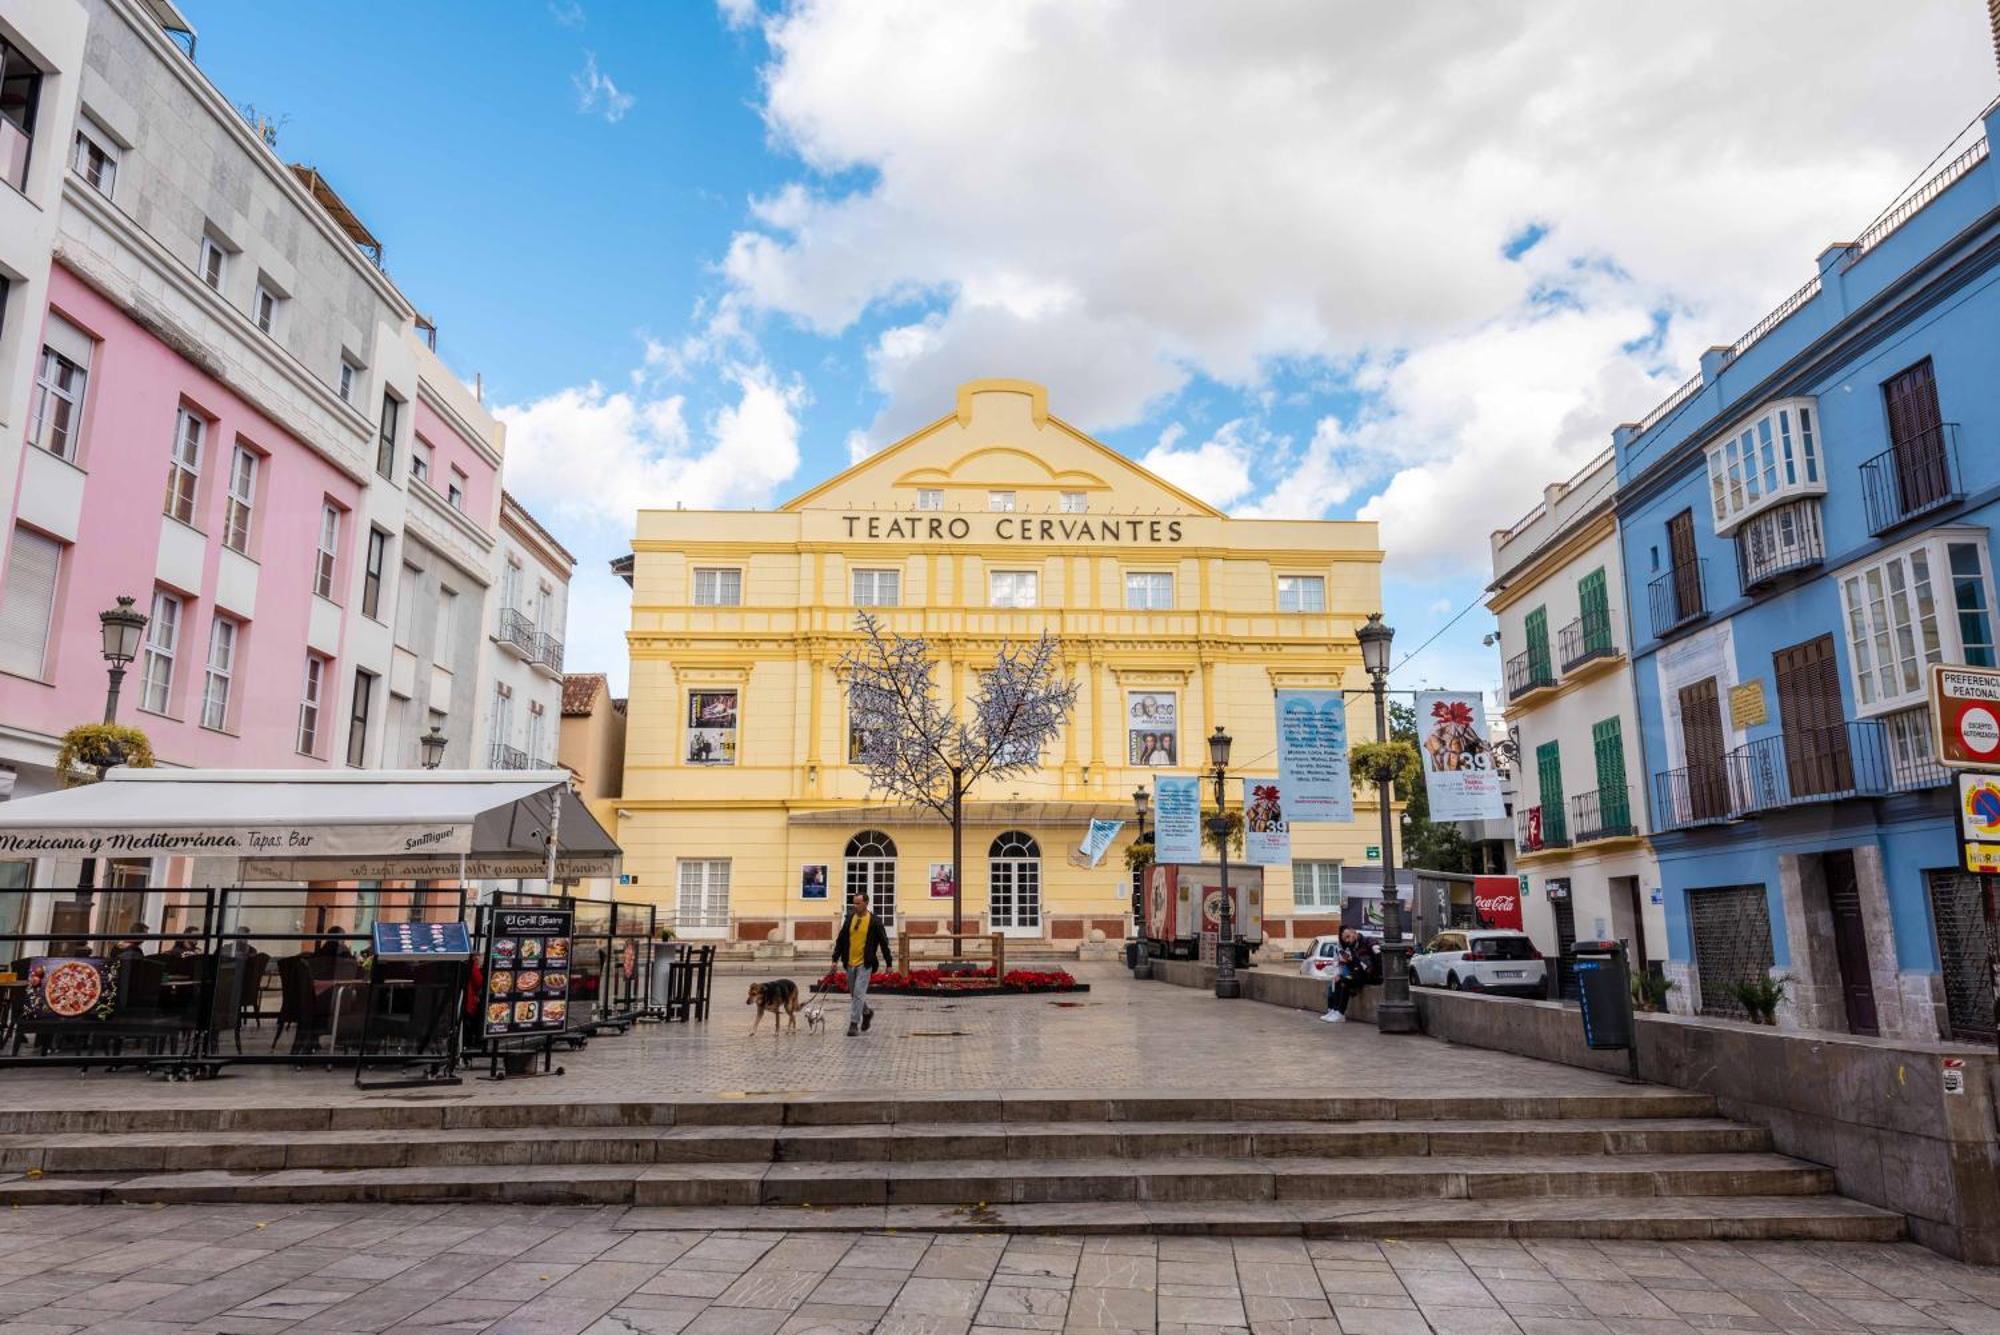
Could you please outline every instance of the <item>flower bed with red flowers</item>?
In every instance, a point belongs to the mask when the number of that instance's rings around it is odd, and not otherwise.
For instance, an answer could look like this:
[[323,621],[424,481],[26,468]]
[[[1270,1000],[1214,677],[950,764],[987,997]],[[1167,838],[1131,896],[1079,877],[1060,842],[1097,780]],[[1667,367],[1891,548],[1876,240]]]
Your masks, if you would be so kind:
[[[992,967],[950,974],[934,968],[915,968],[906,973],[885,970],[873,973],[868,986],[871,993],[893,995],[973,997],[1058,992],[1086,992],[1090,989],[1064,970],[1010,970],[996,981]],[[835,970],[820,978],[814,986],[828,992],[845,992],[849,983],[845,970]]]

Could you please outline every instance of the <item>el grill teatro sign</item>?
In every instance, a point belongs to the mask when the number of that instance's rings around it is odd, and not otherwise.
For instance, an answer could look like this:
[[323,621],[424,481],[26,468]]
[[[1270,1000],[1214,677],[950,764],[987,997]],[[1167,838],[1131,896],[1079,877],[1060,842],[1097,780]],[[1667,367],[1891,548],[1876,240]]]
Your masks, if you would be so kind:
[[[1064,516],[1030,516],[1003,514],[982,518],[981,530],[990,522],[992,539],[1008,543],[1177,543],[1183,540],[1183,527],[1180,519]],[[972,538],[976,524],[966,515],[842,515],[848,537],[882,541],[966,541]]]

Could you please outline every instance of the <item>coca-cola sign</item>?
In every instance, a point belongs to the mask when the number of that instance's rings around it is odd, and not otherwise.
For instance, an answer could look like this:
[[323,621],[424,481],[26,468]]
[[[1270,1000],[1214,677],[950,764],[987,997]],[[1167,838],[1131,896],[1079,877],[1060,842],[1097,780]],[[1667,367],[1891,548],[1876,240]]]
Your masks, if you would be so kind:
[[1478,919],[1484,925],[1492,928],[1522,930],[1524,926],[1518,883],[1515,878],[1507,876],[1479,876],[1474,878],[1474,903]]

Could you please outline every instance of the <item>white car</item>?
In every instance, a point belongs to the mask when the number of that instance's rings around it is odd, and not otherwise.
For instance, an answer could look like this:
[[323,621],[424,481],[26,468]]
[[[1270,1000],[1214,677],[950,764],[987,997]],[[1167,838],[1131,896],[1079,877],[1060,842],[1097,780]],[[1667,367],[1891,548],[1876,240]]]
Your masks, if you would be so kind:
[[1438,933],[1411,960],[1412,977],[1418,985],[1523,996],[1542,997],[1546,991],[1546,963],[1526,933],[1513,930],[1453,930]]
[[[1300,962],[1300,973],[1304,976],[1316,978],[1328,983],[1332,983],[1341,947],[1340,937],[1336,934],[1317,937]],[[1363,938],[1380,941],[1379,932],[1363,930]]]

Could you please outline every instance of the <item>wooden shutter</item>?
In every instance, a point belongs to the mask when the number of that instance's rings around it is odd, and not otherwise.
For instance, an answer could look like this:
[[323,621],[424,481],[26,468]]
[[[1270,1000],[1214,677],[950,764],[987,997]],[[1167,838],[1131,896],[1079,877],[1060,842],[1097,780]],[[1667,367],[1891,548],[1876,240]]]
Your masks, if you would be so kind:
[[1578,590],[1583,648],[1588,653],[1608,652],[1611,646],[1611,634],[1606,573],[1601,567],[1587,574],[1579,581]]
[[1620,720],[1615,717],[1594,724],[1592,730],[1593,753],[1598,794],[1600,824],[1603,829],[1622,829],[1631,826],[1628,782],[1622,745],[1622,729]]
[[1532,681],[1543,682],[1554,679],[1549,647],[1546,607],[1538,607],[1528,612],[1524,620],[1524,632],[1526,637]]
[[1944,499],[1950,492],[1950,477],[1946,466],[1942,422],[1932,363],[1928,358],[1886,381],[1883,387],[1901,502],[1899,516],[1922,510]]
[[1773,653],[1781,719],[1782,741],[1791,797],[1799,797],[1844,792],[1854,788],[1853,767],[1843,712],[1833,639],[1829,634]]
[[1679,693],[1683,746],[1686,763],[1688,810],[1694,820],[1725,819],[1729,813],[1729,796],[1724,767],[1725,735],[1723,730],[1716,679],[1711,677],[1681,688]]
[[1543,841],[1548,846],[1559,846],[1566,842],[1566,829],[1559,743],[1552,741],[1538,746],[1536,755]]
[[1675,624],[1700,614],[1704,609],[1694,530],[1693,513],[1690,508],[1671,518],[1667,524],[1675,605]]
[[62,543],[25,528],[17,528],[5,580],[4,593],[0,593],[0,670],[31,678],[43,677]]

